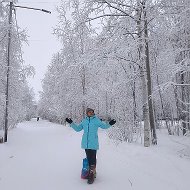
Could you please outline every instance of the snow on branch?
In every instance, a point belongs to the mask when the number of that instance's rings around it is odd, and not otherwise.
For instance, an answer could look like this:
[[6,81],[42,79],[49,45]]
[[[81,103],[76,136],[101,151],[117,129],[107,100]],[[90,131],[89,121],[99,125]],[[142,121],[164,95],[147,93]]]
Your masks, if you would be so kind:
[[172,82],[171,81],[171,85],[178,86],[190,86],[190,84],[180,84]]

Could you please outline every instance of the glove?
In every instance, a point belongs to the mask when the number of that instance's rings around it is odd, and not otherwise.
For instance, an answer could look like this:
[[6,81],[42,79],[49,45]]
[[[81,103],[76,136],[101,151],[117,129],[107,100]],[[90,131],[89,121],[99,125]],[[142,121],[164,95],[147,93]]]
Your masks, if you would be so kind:
[[66,122],[68,122],[70,124],[73,122],[71,118],[66,118]]
[[116,122],[116,120],[112,119],[109,123],[110,125],[114,125]]

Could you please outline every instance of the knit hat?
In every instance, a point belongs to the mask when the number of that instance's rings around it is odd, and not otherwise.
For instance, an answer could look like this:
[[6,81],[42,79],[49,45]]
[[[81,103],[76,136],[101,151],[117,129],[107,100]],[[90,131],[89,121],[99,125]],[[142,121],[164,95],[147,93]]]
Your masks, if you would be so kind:
[[89,111],[93,111],[94,113],[94,110],[90,108],[87,108],[86,111],[86,115]]

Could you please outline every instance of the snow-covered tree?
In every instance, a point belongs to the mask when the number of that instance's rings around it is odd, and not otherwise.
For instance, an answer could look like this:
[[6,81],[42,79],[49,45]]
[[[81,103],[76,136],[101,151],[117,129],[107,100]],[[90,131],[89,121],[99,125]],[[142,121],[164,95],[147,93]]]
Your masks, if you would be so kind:
[[[20,30],[17,24],[16,19],[14,14],[11,25],[10,27],[9,22],[9,6],[5,6],[4,4],[0,3],[0,8],[1,12],[0,17],[0,65],[1,69],[0,74],[0,110],[1,108],[0,117],[0,129],[4,129],[5,121],[6,114],[5,116],[6,100],[6,95],[7,83],[9,92],[8,95],[8,103],[7,107],[8,111],[8,128],[14,127],[17,123],[21,121],[30,119],[33,115],[34,109],[33,110],[34,102],[34,97],[33,90],[29,88],[26,78],[33,73],[34,69],[30,66],[24,66],[22,56],[22,44],[26,39],[26,33]],[[10,40],[10,51],[9,58],[10,62],[9,71],[7,66],[8,58],[8,46],[9,38]],[[9,82],[6,80],[9,79]],[[10,32],[10,38],[9,37]]]
[[[58,9],[59,15],[59,24],[55,29],[55,33],[62,43],[62,49],[54,56],[44,79],[39,109],[42,116],[50,120],[63,123],[66,117],[71,117],[79,122],[84,116],[85,107],[91,106],[102,119],[107,120],[114,117],[117,121],[117,125],[109,133],[110,137],[126,141],[132,142],[142,136],[142,125],[144,122],[144,145],[149,147],[151,140],[154,145],[157,143],[156,130],[164,119],[169,134],[175,134],[175,118],[179,119],[179,100],[189,106],[187,99],[183,100],[180,92],[176,92],[177,75],[187,67],[187,64],[177,63],[178,53],[181,47],[186,47],[184,40],[180,40],[178,23],[179,15],[183,11],[172,14],[172,10],[177,10],[182,6],[183,2],[177,1],[173,5],[173,1],[156,1],[148,0],[128,1],[122,0],[117,1],[113,0],[85,1],[72,0],[67,3],[62,2],[61,6]],[[186,32],[182,39],[187,39],[188,33]],[[187,90],[182,90],[187,96],[189,91]],[[185,16],[179,22],[185,22]],[[188,77],[186,74],[186,84]],[[185,59],[187,63],[187,54]],[[180,31],[183,31],[182,26]]]

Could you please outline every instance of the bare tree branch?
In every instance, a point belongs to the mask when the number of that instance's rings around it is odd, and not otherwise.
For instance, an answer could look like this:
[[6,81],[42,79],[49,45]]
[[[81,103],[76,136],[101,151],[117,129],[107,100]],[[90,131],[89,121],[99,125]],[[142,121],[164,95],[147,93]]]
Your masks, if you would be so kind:
[[112,16],[125,16],[123,17],[127,16],[123,14],[104,14],[106,15],[102,15],[92,18],[90,18],[84,22],[87,22],[98,19],[103,17]]
[[122,13],[126,15],[124,16],[127,16],[133,19],[134,21],[135,19],[135,18],[121,9],[112,5],[110,4],[112,3],[110,3],[105,0],[103,0],[102,3],[105,3],[110,7],[121,12]]

